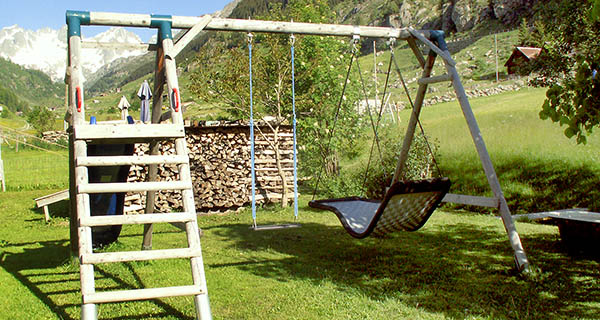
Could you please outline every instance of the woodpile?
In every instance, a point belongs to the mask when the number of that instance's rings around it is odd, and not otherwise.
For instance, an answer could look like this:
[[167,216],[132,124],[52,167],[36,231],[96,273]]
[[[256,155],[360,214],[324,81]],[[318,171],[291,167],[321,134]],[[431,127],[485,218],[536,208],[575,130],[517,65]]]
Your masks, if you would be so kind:
[[50,142],[57,143],[60,141],[67,142],[68,140],[68,133],[65,131],[46,131],[42,133],[42,139]]
[[[251,204],[251,174],[249,128],[248,123],[234,122],[205,122],[186,127],[186,137],[197,212],[215,212],[236,209]],[[287,201],[293,201],[293,138],[291,125],[282,125],[275,127],[277,135],[265,122],[258,122],[255,128],[256,203],[260,204],[270,202],[281,202],[284,197],[284,184],[281,175],[285,177],[285,189]],[[159,191],[155,201],[155,212],[165,212],[182,210],[180,191]],[[144,211],[146,194],[128,193],[126,197],[126,211],[140,213]],[[157,173],[158,181],[168,181],[179,179],[177,165],[159,165]],[[148,167],[133,165],[130,169],[128,181],[145,181],[148,174]],[[173,143],[167,141],[159,146],[160,154],[175,154]],[[149,144],[136,144],[135,155],[149,154]],[[279,151],[279,167],[277,163],[277,153],[274,148],[276,140]]]

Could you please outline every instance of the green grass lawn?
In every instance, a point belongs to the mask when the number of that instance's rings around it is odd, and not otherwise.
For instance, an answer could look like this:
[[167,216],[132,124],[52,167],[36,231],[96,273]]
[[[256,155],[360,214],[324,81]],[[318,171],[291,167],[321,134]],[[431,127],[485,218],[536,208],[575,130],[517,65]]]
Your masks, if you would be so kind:
[[[560,242],[556,227],[524,223],[516,224],[533,266],[533,274],[526,276],[514,274],[510,247],[500,220],[493,216],[438,210],[424,228],[417,232],[396,234],[388,238],[357,240],[346,234],[333,214],[314,210],[306,207],[307,197],[301,197],[300,220],[303,228],[256,232],[250,230],[251,219],[249,210],[236,214],[203,216],[199,222],[204,232],[202,240],[205,265],[212,310],[215,319],[517,319],[596,318],[600,308],[600,266],[597,259],[569,256]],[[47,225],[31,199],[54,190],[0,193],[0,221],[4,227],[0,239],[0,279],[3,293],[0,299],[0,313],[7,319],[78,319],[80,310],[79,274],[77,265],[70,263],[66,203],[59,203],[51,208],[54,219]],[[190,284],[189,265],[184,259],[143,263],[103,264],[96,268],[98,290]],[[182,297],[139,302],[99,305],[99,319],[193,319],[194,309],[191,298]],[[183,244],[186,236],[173,227],[160,225],[155,229],[154,248],[167,248]],[[141,226],[127,226],[118,241],[105,250],[137,250],[141,244]],[[258,210],[259,223],[282,223],[292,219],[291,209],[281,210],[271,208]]]
[[[517,227],[533,270],[529,275],[518,275],[513,268],[512,250],[500,219],[492,215],[477,214],[458,207],[441,207],[419,232],[393,234],[389,238],[356,240],[345,233],[334,214],[307,208],[310,191],[304,189],[300,202],[300,220],[303,228],[256,232],[250,230],[251,216],[249,210],[221,215],[202,216],[198,221],[205,234],[202,240],[205,266],[212,311],[216,319],[594,319],[600,312],[600,258],[581,255],[570,256],[560,241],[557,227],[517,221]],[[541,90],[527,90],[472,100],[472,105],[513,213],[578,206],[592,203],[597,194],[599,137],[593,135],[586,146],[578,146],[563,136],[561,128],[536,116],[545,93]],[[41,210],[34,208],[34,198],[60,190],[61,186],[49,185],[12,190],[9,183],[9,191],[0,194],[0,222],[4,229],[0,236],[0,316],[7,319],[78,319],[81,301],[78,264],[71,262],[69,246],[68,207],[65,201],[49,207],[53,219],[46,225]],[[441,169],[454,181],[453,192],[490,194],[459,107],[455,102],[424,108],[422,120],[427,133],[439,142]],[[97,265],[96,273],[98,291],[190,284],[189,263],[185,260],[161,261]],[[99,305],[100,319],[192,319],[194,314],[192,298],[185,297],[136,302]],[[154,249],[183,246],[186,236],[168,224],[155,227]],[[103,250],[138,250],[141,245],[142,226],[125,226],[118,242]],[[292,221],[292,209],[263,208],[258,211],[259,223],[264,224]],[[48,174],[25,170],[18,174],[32,176],[43,182]],[[3,147],[3,157],[16,157],[20,155]],[[66,177],[52,173],[55,179],[66,182]],[[402,125],[408,121],[407,112],[402,114]]]

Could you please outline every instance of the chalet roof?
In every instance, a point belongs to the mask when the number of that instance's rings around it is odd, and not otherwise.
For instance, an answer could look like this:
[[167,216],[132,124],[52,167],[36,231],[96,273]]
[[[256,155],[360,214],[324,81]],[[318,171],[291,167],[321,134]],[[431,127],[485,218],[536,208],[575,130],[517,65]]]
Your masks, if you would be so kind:
[[541,48],[531,47],[516,47],[516,50],[520,51],[522,54],[530,60],[536,58],[540,53],[542,49]]

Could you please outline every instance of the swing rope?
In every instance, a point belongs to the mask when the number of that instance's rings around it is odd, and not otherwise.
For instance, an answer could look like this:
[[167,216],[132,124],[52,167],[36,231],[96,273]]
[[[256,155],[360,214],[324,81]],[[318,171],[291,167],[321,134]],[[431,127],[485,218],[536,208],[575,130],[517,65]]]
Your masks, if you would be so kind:
[[248,33],[247,37],[249,57],[249,88],[250,94],[249,98],[250,104],[250,124],[249,122],[250,130],[251,154],[251,207],[253,223],[254,228],[258,227],[257,226],[256,217],[256,204],[255,171],[255,149],[254,132],[253,109],[253,97],[252,56],[252,45],[253,37],[252,33]]
[[[367,101],[367,105],[369,116],[374,134],[373,141],[371,145],[368,161],[364,176],[363,185],[363,192],[365,192],[365,188],[374,148],[374,144],[376,144],[378,151],[381,164],[385,181],[387,181],[387,175],[384,161],[380,145],[380,140],[378,134],[379,125],[382,117],[383,109],[385,102],[385,97],[387,92],[392,62],[392,55],[391,53],[387,72],[381,104],[378,115],[377,121],[374,126],[370,111],[370,107]],[[357,64],[361,82],[363,87],[363,91],[365,91],[365,87],[361,71],[360,70],[360,64]],[[390,51],[392,51],[393,45],[392,41],[390,41]],[[365,100],[366,98],[366,91],[365,93]]]
[[400,79],[406,95],[409,102],[410,103],[413,116],[415,116],[422,135],[426,143],[428,150],[432,157],[432,160],[437,170],[439,177],[444,177],[433,152],[422,125],[420,119],[416,116],[414,104],[406,84],[396,60],[393,50],[391,52],[391,57],[394,63],[396,72],[397,72]]
[[291,53],[291,65],[292,105],[292,110],[293,118],[292,122],[293,128],[293,175],[294,183],[293,187],[294,191],[294,216],[296,221],[298,218],[298,197],[297,174],[297,134],[296,129],[297,121],[296,117],[295,98],[295,51],[294,47],[295,43],[295,36],[292,34],[290,37],[290,41],[291,45],[290,49]]
[[[346,76],[344,81],[342,90],[335,115],[333,125],[329,135],[328,140],[325,156],[329,154],[332,138],[335,130],[344,96],[347,84],[350,74],[353,62],[356,54],[357,48],[357,44],[359,40],[359,36],[354,36],[352,40],[352,52]],[[325,159],[317,177],[317,181],[315,187],[313,191],[312,200],[314,200],[316,195],[323,171],[325,164]]]

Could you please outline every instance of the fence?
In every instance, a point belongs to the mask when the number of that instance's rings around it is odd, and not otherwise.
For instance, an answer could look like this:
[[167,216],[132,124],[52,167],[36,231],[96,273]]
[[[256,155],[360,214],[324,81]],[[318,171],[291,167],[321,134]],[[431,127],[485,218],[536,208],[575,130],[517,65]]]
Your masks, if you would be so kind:
[[0,127],[0,178],[3,184],[3,190],[13,191],[60,188],[67,188],[68,184],[69,164],[67,147],[59,144],[50,143],[31,135],[12,129],[5,127]]

